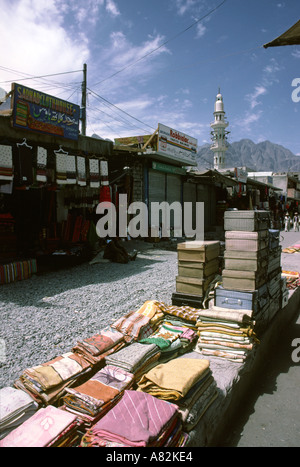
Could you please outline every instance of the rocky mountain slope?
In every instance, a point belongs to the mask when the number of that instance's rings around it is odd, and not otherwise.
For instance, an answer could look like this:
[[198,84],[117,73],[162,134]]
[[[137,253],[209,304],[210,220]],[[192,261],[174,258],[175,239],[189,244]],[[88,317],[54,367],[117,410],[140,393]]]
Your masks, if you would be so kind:
[[[289,150],[280,145],[267,141],[256,143],[248,139],[242,139],[241,141],[230,144],[226,153],[226,168],[237,167],[246,167],[252,171],[261,171],[284,172],[288,171],[293,172],[300,172],[300,156],[296,156]],[[198,169],[213,168],[213,153],[210,149],[210,145],[207,144],[200,147],[197,154]]]

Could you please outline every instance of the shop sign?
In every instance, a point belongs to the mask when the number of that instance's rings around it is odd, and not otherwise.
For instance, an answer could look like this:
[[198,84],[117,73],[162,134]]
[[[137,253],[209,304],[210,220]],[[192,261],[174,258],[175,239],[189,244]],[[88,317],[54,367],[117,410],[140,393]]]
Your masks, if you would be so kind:
[[197,139],[161,124],[159,124],[158,131],[158,151],[157,151],[160,155],[164,155],[179,161],[186,163],[190,163],[190,165],[196,165],[195,158],[197,151]]
[[143,145],[150,139],[152,135],[142,135],[140,136],[135,136],[116,138],[114,139],[116,147],[117,146],[121,145],[125,146],[142,145]]
[[12,101],[13,119],[12,126],[30,131],[53,135],[64,138],[74,140],[78,140],[80,115],[80,106],[74,104],[44,93],[24,86],[16,83],[12,84],[13,97]]
[[157,162],[152,162],[152,169],[167,173],[169,173],[181,175],[185,175],[186,173],[186,169],[169,165]]

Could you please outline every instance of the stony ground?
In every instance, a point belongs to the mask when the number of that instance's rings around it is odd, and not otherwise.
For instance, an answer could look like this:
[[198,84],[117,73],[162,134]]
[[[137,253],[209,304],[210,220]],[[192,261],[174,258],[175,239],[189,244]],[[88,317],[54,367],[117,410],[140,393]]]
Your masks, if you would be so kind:
[[137,246],[139,253],[136,260],[126,264],[118,264],[103,261],[95,264],[88,263],[68,269],[33,276],[28,280],[2,285],[0,291],[0,314],[1,318],[0,347],[0,387],[11,386],[25,368],[43,363],[63,353],[70,351],[77,341],[93,335],[125,313],[137,309],[147,300],[156,299],[171,304],[172,293],[175,292],[175,279],[177,272],[177,250],[162,249],[143,242],[127,242],[129,250]]

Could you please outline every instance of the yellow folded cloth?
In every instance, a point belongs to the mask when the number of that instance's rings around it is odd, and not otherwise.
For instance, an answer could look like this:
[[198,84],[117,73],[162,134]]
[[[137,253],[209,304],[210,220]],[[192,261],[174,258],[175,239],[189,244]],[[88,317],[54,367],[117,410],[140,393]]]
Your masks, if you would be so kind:
[[148,372],[144,374],[138,382],[138,391],[146,392],[161,399],[168,400],[179,400],[186,395],[190,389],[203,375],[209,366],[209,360],[205,359],[176,358],[162,364],[157,365]]

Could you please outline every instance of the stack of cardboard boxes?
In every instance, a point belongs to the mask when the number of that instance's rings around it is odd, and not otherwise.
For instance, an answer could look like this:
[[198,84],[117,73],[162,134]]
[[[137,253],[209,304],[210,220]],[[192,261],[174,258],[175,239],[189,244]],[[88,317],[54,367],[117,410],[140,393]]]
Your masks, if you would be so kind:
[[279,244],[279,230],[270,230],[270,219],[268,211],[226,211],[224,217],[225,241],[224,264],[225,268],[222,272],[222,286],[215,289],[215,305],[232,309],[246,309],[252,311],[252,316],[256,323],[256,331],[262,331],[281,307],[281,248]]
[[205,295],[211,283],[219,273],[219,265],[220,241],[188,241],[183,243],[178,244],[177,248],[178,258],[178,274],[176,277],[176,292],[172,296],[172,304],[179,306],[191,306],[197,308],[202,308],[202,303]]

